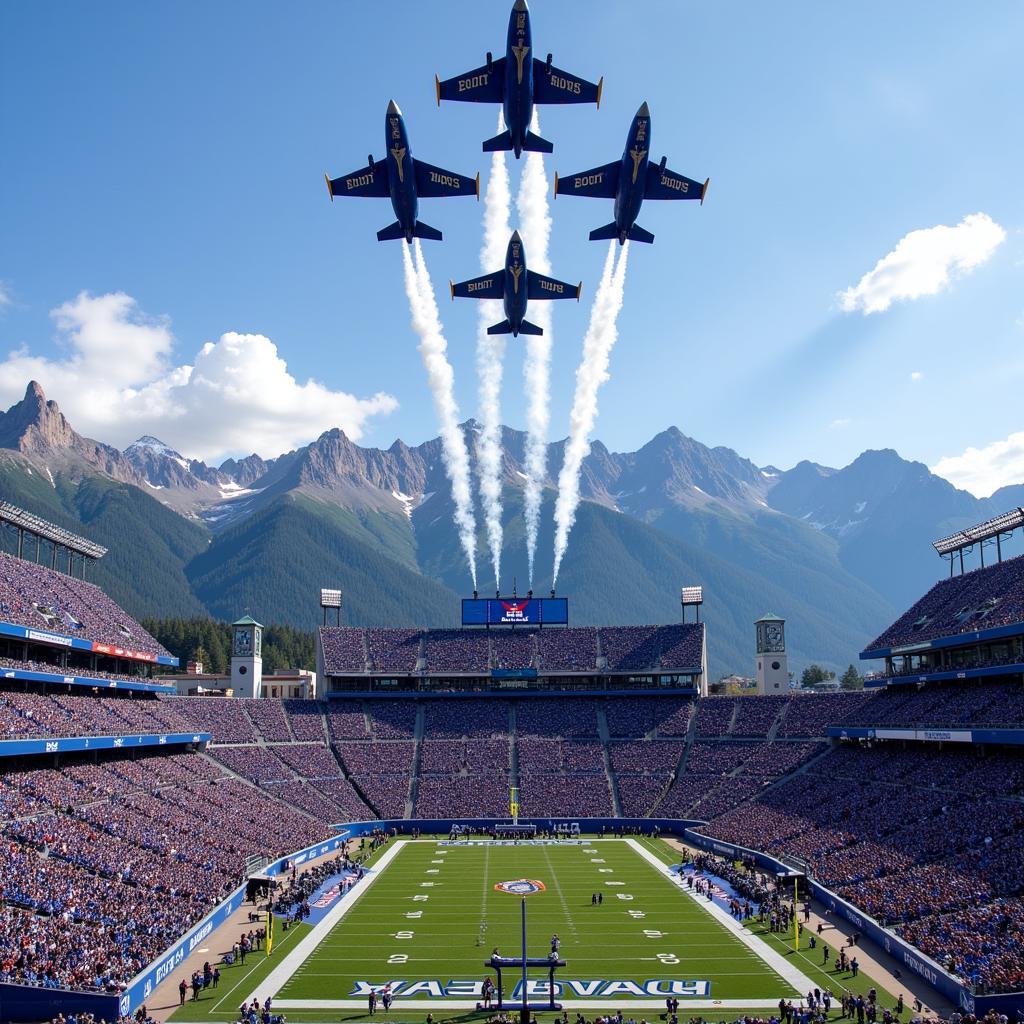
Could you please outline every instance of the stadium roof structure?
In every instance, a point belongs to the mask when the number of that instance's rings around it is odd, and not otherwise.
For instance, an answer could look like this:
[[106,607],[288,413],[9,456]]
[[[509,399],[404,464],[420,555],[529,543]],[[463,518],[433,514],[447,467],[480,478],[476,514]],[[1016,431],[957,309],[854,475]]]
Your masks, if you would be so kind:
[[940,556],[950,558],[950,568],[952,573],[953,555],[960,553],[961,572],[963,572],[963,552],[978,544],[981,551],[982,566],[984,566],[984,544],[994,539],[997,546],[997,560],[1002,561],[1001,540],[1011,535],[1014,530],[1024,526],[1024,508],[1018,507],[982,523],[965,529],[933,542],[933,547]]
[[107,554],[107,549],[97,544],[47,521],[7,502],[0,501],[0,522],[5,522],[21,530],[87,558],[98,559]]

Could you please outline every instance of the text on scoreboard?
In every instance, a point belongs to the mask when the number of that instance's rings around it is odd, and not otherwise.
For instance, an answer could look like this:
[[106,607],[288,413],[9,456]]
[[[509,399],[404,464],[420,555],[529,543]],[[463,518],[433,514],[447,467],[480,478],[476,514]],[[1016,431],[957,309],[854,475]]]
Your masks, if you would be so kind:
[[500,598],[496,599],[463,599],[462,604],[462,624],[483,626],[490,625],[568,625],[568,602],[566,598]]

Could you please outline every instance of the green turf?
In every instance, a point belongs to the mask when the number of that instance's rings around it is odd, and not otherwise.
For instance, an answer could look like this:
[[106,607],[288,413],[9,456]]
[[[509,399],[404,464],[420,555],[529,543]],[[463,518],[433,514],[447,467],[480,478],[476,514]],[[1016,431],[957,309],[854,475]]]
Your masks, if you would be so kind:
[[[520,900],[494,890],[494,882],[523,877],[542,879],[548,890],[528,898],[529,955],[546,956],[552,932],[558,932],[568,967],[559,972],[560,979],[624,979],[642,985],[649,979],[695,979],[710,983],[709,999],[744,999],[768,1003],[799,993],[691,899],[680,891],[624,842],[596,842],[591,846],[441,846],[431,839],[408,842],[278,993],[275,1000],[352,1000],[357,982],[478,980],[493,971],[483,966],[495,946],[507,957],[518,954],[520,941]],[[245,967],[223,968],[220,990],[174,1013],[175,1021],[230,1021],[242,999],[254,990],[309,929],[301,926],[278,935],[273,956],[251,958]],[[845,980],[819,971],[816,951],[793,953],[779,937],[765,933],[761,938],[785,955],[799,958],[798,968],[815,982],[839,992]],[[330,1008],[284,1009],[290,1022],[364,1020],[365,1010]],[[432,1002],[425,994],[410,1000],[396,999],[389,1018],[422,1021]],[[645,839],[642,844],[666,864],[677,858],[664,842]],[[703,1010],[698,1013],[706,1020],[736,1019],[743,1011]],[[433,1009],[435,1022],[462,1020],[464,1011]],[[662,1005],[644,1007],[648,1020],[663,1014]],[[590,897],[595,890],[604,892],[603,906],[592,907]],[[624,1008],[641,1003],[625,994],[616,998]],[[563,1002],[588,996],[563,990]],[[680,1016],[688,1018],[687,999],[680,996]],[[864,990],[873,982],[861,974]],[[468,1011],[474,999],[461,997]]]

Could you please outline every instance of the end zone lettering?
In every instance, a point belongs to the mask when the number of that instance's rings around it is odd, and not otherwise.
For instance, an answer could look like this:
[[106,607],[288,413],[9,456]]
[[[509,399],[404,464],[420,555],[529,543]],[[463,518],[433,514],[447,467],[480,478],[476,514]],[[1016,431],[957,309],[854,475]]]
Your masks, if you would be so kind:
[[[555,982],[555,996],[593,998],[636,997],[663,998],[670,995],[686,998],[705,998],[711,996],[711,984],[708,980],[688,979],[649,979],[639,982],[629,979],[569,979]],[[418,996],[433,999],[461,997],[478,997],[482,995],[482,982],[472,979],[416,979],[391,979],[384,981],[357,980],[348,995],[352,997],[366,997],[372,992],[379,993],[388,985],[395,999],[412,999]],[[541,979],[530,979],[527,985],[527,998],[549,996],[548,981]],[[522,999],[522,982],[518,981],[509,998]]]

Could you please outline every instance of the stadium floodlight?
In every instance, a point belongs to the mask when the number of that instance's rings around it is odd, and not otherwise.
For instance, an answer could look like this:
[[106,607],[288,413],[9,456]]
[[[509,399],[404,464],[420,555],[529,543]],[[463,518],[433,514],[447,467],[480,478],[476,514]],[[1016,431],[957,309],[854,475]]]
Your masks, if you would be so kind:
[[965,529],[934,542],[933,547],[939,555],[946,555],[1012,531],[1024,525],[1024,508],[1018,507],[982,523]]
[[697,586],[685,586],[681,588],[681,604],[689,606],[703,604],[703,595],[702,586]]
[[320,602],[323,613],[323,626],[327,626],[329,609],[334,609],[337,625],[341,626],[342,593],[341,589],[321,588],[320,595]]
[[0,521],[6,522],[19,529],[87,558],[97,559],[104,556],[108,549],[40,518],[7,502],[0,501]]

